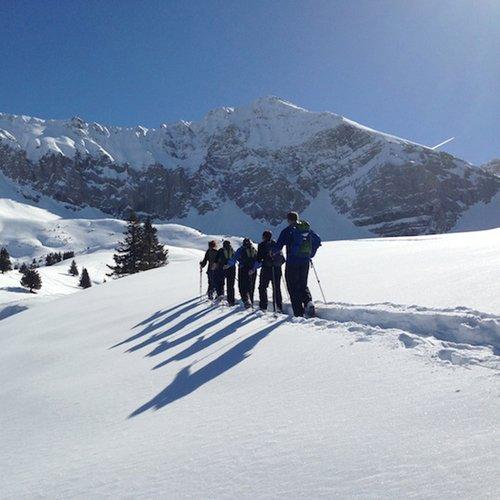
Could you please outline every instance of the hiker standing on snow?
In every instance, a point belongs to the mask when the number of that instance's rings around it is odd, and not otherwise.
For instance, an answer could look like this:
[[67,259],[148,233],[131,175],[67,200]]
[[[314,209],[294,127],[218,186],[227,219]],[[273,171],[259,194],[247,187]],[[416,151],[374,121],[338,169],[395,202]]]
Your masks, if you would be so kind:
[[207,295],[210,300],[214,298],[214,295],[217,291],[218,269],[218,265],[216,260],[217,254],[217,242],[213,240],[208,243],[208,249],[205,254],[204,259],[200,263],[200,268],[204,268],[208,263],[207,270],[208,282],[208,286]]
[[310,225],[305,221],[300,221],[297,212],[289,212],[287,216],[288,227],[282,230],[275,247],[274,256],[286,245],[286,260],[285,277],[292,304],[293,311],[295,316],[314,316],[314,306],[308,284],[308,276],[311,260],[315,255],[317,250],[321,245],[321,240],[317,234],[310,229]]
[[217,293],[218,297],[222,297],[224,294],[224,287],[226,286],[228,304],[231,306],[235,305],[235,289],[234,289],[236,273],[235,266],[227,267],[228,262],[232,259],[235,253],[229,240],[225,240],[221,249],[218,250],[216,260],[218,267],[218,276]]
[[282,312],[282,305],[281,282],[282,272],[281,267],[285,260],[281,251],[274,255],[276,243],[272,238],[272,232],[267,230],[262,233],[263,241],[258,246],[257,255],[258,267],[261,267],[259,282],[259,305],[261,310],[267,310],[268,304],[267,290],[270,282],[272,286],[273,300],[277,312]]
[[255,286],[255,265],[257,257],[257,252],[250,239],[246,237],[243,241],[242,246],[238,248],[233,256],[224,267],[225,270],[233,266],[238,262],[238,283],[240,295],[244,305],[247,309],[253,305],[254,290]]

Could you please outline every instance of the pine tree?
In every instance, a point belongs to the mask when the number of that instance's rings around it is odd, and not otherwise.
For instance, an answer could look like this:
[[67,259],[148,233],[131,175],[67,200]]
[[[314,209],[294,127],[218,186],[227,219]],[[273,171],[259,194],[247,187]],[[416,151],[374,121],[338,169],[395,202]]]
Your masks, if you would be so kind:
[[4,247],[0,249],[0,271],[3,275],[6,271],[8,271],[12,270],[12,262],[11,264],[10,256],[6,248],[5,249]]
[[79,273],[75,260],[72,260],[70,267],[68,271],[70,275],[74,276],[78,276],[79,274]]
[[23,275],[20,282],[22,286],[28,288],[31,293],[36,293],[32,290],[39,290],[42,286],[42,281],[40,275],[37,270],[33,269],[27,269]]
[[22,263],[22,264],[19,269],[19,271],[21,274],[25,274],[28,269],[28,265],[27,267],[26,263]]
[[92,285],[88,272],[86,268],[83,268],[82,271],[79,283],[79,286],[85,289],[91,287]]
[[160,267],[166,265],[168,262],[168,251],[163,245],[159,243],[157,235],[157,230],[151,223],[151,219],[148,217],[145,221],[142,228],[142,241],[140,265],[139,266],[140,270],[146,270]]
[[115,262],[115,266],[108,266],[112,271],[108,276],[120,276],[137,273],[140,269],[141,256],[142,250],[142,237],[143,231],[139,221],[135,213],[131,212],[128,221],[127,227],[124,233],[125,237],[123,241],[119,242],[116,248],[116,253],[112,256]]

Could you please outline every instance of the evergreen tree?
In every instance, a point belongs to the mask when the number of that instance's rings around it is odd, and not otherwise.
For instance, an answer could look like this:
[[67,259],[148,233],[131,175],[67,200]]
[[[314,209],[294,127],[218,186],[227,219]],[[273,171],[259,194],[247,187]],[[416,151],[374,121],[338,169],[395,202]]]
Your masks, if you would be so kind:
[[36,293],[32,290],[39,290],[42,286],[42,281],[40,275],[37,270],[33,269],[27,269],[23,275],[20,282],[22,286],[28,288],[31,293]]
[[82,271],[79,283],[79,286],[85,289],[91,287],[92,285],[88,272],[86,268],[83,268]]
[[28,269],[28,265],[27,267],[26,263],[22,263],[22,264],[19,269],[19,271],[21,274],[25,274]]
[[79,274],[79,273],[75,260],[72,260],[70,267],[68,271],[70,275],[74,276],[78,276]]
[[159,243],[157,235],[157,230],[151,223],[151,219],[148,217],[145,221],[142,228],[142,241],[140,265],[139,266],[140,270],[146,270],[160,267],[167,264],[168,255],[168,251],[163,245]]
[[6,248],[4,248],[4,247],[0,249],[0,271],[2,274],[8,271],[12,270],[12,264],[10,258],[10,256]]
[[142,246],[142,235],[143,231],[136,214],[132,211],[129,217],[127,227],[124,233],[125,237],[123,241],[119,242],[116,248],[116,253],[112,256],[115,262],[115,266],[108,266],[112,271],[108,276],[120,276],[137,273],[140,269]]

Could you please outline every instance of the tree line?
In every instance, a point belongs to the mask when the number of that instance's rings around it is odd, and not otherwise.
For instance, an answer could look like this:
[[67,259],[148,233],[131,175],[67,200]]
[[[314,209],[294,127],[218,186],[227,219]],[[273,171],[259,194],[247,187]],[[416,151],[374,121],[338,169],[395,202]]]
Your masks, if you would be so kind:
[[[126,227],[123,240],[118,243],[113,256],[114,265],[107,267],[112,271],[106,276],[118,277],[164,266],[168,263],[168,249],[158,241],[157,229],[153,226],[149,217],[141,223],[135,212],[131,212]],[[73,250],[66,252],[52,252],[45,256],[45,264],[49,266],[67,259],[73,258],[67,273],[75,277],[79,277],[79,287],[86,288],[93,286],[87,269],[82,267],[81,274],[74,258],[75,254]],[[20,284],[32,293],[42,288],[42,280],[37,268],[37,263],[34,258],[30,266],[24,263],[18,269],[21,275]],[[13,269],[17,269],[17,265],[13,266],[9,253],[4,246],[0,251],[0,272],[3,274]]]

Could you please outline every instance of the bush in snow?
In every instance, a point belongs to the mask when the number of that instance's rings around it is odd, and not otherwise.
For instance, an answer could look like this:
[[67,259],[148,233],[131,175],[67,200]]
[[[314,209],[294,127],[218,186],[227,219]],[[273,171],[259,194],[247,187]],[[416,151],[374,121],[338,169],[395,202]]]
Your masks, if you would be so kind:
[[20,281],[22,286],[28,288],[31,293],[35,293],[34,290],[39,290],[42,286],[42,281],[40,276],[38,272],[34,269],[27,269],[23,275]]
[[75,260],[72,260],[71,264],[68,271],[70,275],[74,276],[78,276],[79,274],[79,273]]
[[0,271],[2,274],[8,271],[12,270],[12,264],[10,258],[10,256],[6,248],[2,247],[0,251]]
[[79,286],[85,289],[91,287],[92,285],[88,272],[86,268],[83,268],[82,271],[79,283]]

